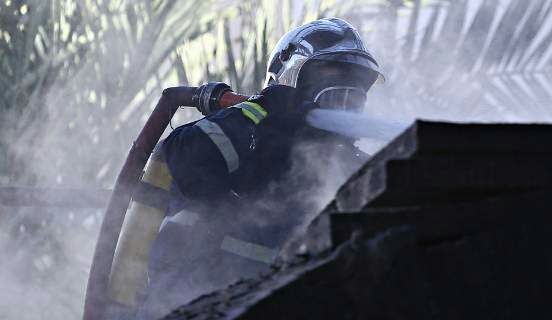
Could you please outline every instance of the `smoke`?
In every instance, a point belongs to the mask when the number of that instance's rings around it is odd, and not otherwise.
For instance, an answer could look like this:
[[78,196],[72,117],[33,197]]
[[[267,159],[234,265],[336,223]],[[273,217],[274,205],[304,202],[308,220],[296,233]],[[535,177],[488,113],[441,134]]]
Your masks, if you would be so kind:
[[[77,306],[82,304],[83,295],[90,257],[93,247],[92,238],[96,236],[95,218],[99,218],[97,210],[67,211],[52,209],[25,208],[11,211],[7,208],[0,212],[5,218],[0,226],[0,251],[2,255],[0,266],[0,282],[2,286],[0,293],[0,319],[35,319],[40,318],[63,319],[78,319],[82,313]],[[88,215],[88,219],[79,219],[83,215]]]
[[[154,29],[146,23],[158,26],[163,17],[150,16],[143,19],[140,32],[136,34],[125,33],[125,28],[109,28],[103,24],[124,20],[119,11],[110,9],[105,2],[102,8],[91,9],[95,4],[67,1],[55,1],[51,4],[60,16],[60,37],[69,36],[65,43],[58,39],[59,45],[36,74],[27,74],[25,80],[43,77],[27,105],[15,105],[4,113],[0,124],[1,140],[7,142],[9,158],[0,162],[9,173],[9,177],[0,177],[1,185],[30,187],[87,189],[94,190],[111,188],[126,154],[164,87],[178,84],[176,77],[167,77],[171,63],[171,56],[161,60],[160,52],[167,54],[164,43],[153,46],[157,39],[147,34]],[[0,206],[0,315],[0,319],[82,319],[85,290],[94,249],[104,209],[72,209],[39,207],[19,208]],[[37,19],[44,1],[27,1],[31,16],[26,16],[27,20]],[[47,31],[41,30],[43,36],[50,39],[33,41],[40,44],[53,41]],[[8,14],[6,1],[0,1],[1,12]],[[181,121],[189,119],[189,112],[180,112]],[[158,31],[157,37],[167,39],[166,32]],[[171,30],[171,38],[181,31]],[[142,7],[140,19],[147,14]],[[3,60],[17,60],[17,55]],[[12,7],[20,2],[8,1]],[[160,79],[169,79],[167,83],[161,83]],[[129,39],[124,37],[135,36],[139,39]],[[91,11],[78,12],[84,8]]]
[[[403,7],[397,15],[380,13],[374,26],[365,21],[362,9],[343,16],[364,31],[368,46],[382,66],[388,82],[371,88],[364,114],[351,114],[339,111],[317,110],[309,114],[308,121],[314,127],[359,139],[357,145],[367,153],[374,154],[416,118],[452,121],[552,122],[549,93],[552,89],[545,72],[534,76],[521,72],[511,79],[505,79],[507,72],[515,73],[517,69],[507,67],[505,73],[492,77],[480,71],[488,61],[479,57],[475,68],[468,59],[488,50],[492,42],[476,42],[464,52],[455,52],[460,35],[452,33],[443,38],[430,35],[427,47],[421,46],[436,6],[422,8],[411,50],[408,55],[400,51],[407,41],[409,10]],[[134,74],[126,77],[136,84],[121,94],[119,84],[125,71],[122,65],[132,63],[131,70],[141,70],[145,64],[143,59],[150,54],[154,40],[146,41],[129,55],[125,43],[114,33],[97,46],[108,48],[89,56],[78,71],[52,83],[48,93],[33,101],[35,120],[31,114],[15,115],[8,122],[26,125],[16,136],[3,134],[2,139],[11,139],[10,148],[33,178],[3,181],[2,183],[48,186],[111,188],[128,149],[163,87],[177,84],[176,80],[166,83],[144,80]],[[0,208],[0,319],[73,319],[81,317],[88,272],[103,210],[72,210],[37,208]],[[285,178],[285,185],[300,190],[288,200],[302,203],[307,214],[299,226],[298,232],[333,198],[337,190],[357,168],[359,164],[345,163],[325,146],[317,144],[301,144],[294,149],[292,166]],[[500,0],[492,25],[496,29],[509,4],[516,0]],[[445,28],[446,12],[456,1],[449,1],[441,7],[435,31]],[[484,1],[473,0],[469,2],[467,20],[472,22]],[[198,114],[179,110],[181,124],[196,118]],[[541,39],[550,32],[551,19],[547,19],[536,39]],[[163,79],[171,68],[170,62],[155,70]],[[244,212],[261,224],[270,222],[252,212]],[[213,287],[208,284],[198,283],[196,287],[200,293]],[[262,203],[273,210],[284,207],[282,203]],[[398,31],[391,35],[381,31],[395,25]],[[98,65],[109,73],[104,77],[97,77]],[[508,88],[518,88],[526,95],[508,92]],[[537,79],[534,86],[523,83],[532,77]],[[538,88],[542,87],[533,100],[530,91]],[[501,42],[493,44],[500,48],[510,46]],[[308,180],[311,188],[298,188]],[[523,25],[524,21],[512,20],[512,24]],[[522,52],[512,59],[521,62]],[[532,1],[530,6],[536,6],[542,1]],[[189,293],[188,300],[198,293]],[[462,29],[469,29],[469,21]],[[164,33],[166,39],[174,38]],[[539,46],[532,44],[528,50]],[[79,101],[71,105],[67,101]],[[520,32],[513,28],[514,35]]]
[[[152,318],[158,317],[199,296],[224,287],[242,278],[250,278],[269,271],[271,267],[266,262],[286,253],[286,242],[297,234],[301,234],[310,221],[326,206],[337,190],[364,162],[351,145],[342,145],[343,139],[327,138],[330,140],[306,139],[294,145],[291,151],[289,164],[284,166],[287,170],[275,180],[268,180],[260,176],[256,178],[258,190],[250,190],[244,194],[237,194],[242,198],[237,202],[213,196],[214,204],[205,204],[196,211],[184,202],[186,209],[166,220],[154,251],[156,263],[150,274],[151,287],[145,309],[153,314]],[[270,174],[270,165],[265,163],[264,170],[255,170],[255,174]],[[244,163],[245,166],[256,166],[251,163]],[[282,168],[280,163],[272,167]],[[253,191],[262,191],[259,195]]]

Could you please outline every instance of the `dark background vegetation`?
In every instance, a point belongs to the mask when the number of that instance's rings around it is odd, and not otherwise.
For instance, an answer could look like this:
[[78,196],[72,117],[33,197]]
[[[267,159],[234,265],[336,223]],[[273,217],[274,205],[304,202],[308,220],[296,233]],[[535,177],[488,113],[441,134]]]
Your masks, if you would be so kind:
[[[346,19],[358,28],[385,71],[388,83],[374,88],[366,107],[366,114],[405,120],[419,117],[460,121],[552,121],[551,0],[410,0],[275,1],[265,0],[201,0],[0,0],[0,186],[32,186],[94,188],[110,188],[127,151],[164,87],[188,84],[195,85],[211,80],[229,82],[236,91],[253,93],[261,89],[268,54],[278,38],[291,28],[316,18],[336,16]],[[63,210],[48,208],[10,208],[0,206],[0,318],[80,318],[88,268],[102,212],[97,210]],[[194,110],[180,110],[173,125],[200,117]]]

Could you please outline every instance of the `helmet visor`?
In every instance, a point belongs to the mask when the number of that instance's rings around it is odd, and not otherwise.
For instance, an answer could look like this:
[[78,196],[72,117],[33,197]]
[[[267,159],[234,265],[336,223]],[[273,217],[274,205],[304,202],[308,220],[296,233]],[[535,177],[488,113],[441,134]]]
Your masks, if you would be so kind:
[[328,109],[352,111],[357,112],[362,111],[366,98],[366,92],[357,87],[339,86],[335,86],[333,87],[328,87],[320,91],[315,97],[314,101],[319,104],[321,108]]
[[371,69],[350,62],[321,60],[315,59],[307,62],[301,70],[298,80],[297,88],[302,95],[302,100],[314,101],[318,103],[322,108],[346,110],[351,111],[361,111],[364,106],[367,92],[376,80],[378,74]]
[[355,65],[366,69],[371,71],[377,74],[376,83],[384,83],[385,79],[378,65],[372,56],[365,52],[359,51],[354,51],[343,49],[343,51],[325,52],[315,55],[308,60],[311,61],[330,62],[334,62],[345,63]]

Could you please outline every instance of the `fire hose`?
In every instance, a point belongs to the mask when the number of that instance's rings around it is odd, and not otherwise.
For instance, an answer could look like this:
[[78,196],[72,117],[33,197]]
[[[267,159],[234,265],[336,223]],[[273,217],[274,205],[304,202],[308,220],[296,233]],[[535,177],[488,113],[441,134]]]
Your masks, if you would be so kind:
[[132,146],[118,176],[102,222],[90,270],[85,300],[84,315],[84,320],[101,320],[106,319],[106,312],[109,307],[116,304],[109,296],[109,278],[118,241],[128,207],[141,178],[145,166],[151,154],[174,114],[180,106],[195,107],[205,115],[220,109],[232,106],[245,101],[249,96],[237,94],[231,91],[230,87],[225,84],[216,82],[206,84],[199,87],[174,87],[165,89],[159,101]]

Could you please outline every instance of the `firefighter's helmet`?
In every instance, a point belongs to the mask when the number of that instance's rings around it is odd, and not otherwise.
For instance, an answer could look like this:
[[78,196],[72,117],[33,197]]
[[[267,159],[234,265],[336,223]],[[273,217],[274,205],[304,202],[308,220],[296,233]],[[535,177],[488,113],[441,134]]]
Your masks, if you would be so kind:
[[305,98],[318,102],[322,107],[350,109],[359,109],[363,106],[367,90],[377,81],[383,82],[384,78],[377,62],[365,47],[357,31],[346,21],[336,18],[324,18],[306,24],[290,31],[280,39],[270,56],[266,75],[265,86],[280,84],[296,87],[305,93]]

